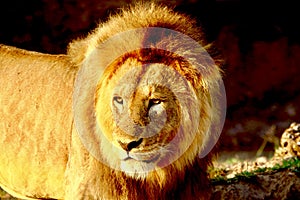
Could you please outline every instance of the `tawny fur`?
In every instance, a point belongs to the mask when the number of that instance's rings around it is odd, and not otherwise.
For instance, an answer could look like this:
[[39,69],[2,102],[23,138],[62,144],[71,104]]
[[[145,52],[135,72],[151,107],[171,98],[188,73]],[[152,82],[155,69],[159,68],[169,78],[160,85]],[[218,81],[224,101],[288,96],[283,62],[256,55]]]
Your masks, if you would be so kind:
[[1,104],[0,109],[0,128],[1,132],[0,137],[0,185],[12,194],[19,197],[45,197],[62,198],[64,194],[63,178],[68,158],[68,152],[72,128],[72,115],[71,113],[73,84],[77,69],[71,66],[66,56],[63,55],[55,56],[26,51],[0,45],[0,72],[1,76],[0,83],[0,100]]
[[[102,93],[109,95],[112,87],[108,77],[113,76],[118,81],[133,63],[143,64],[150,60],[167,65],[174,69],[189,82],[189,86],[195,91],[198,99],[197,103],[201,105],[199,127],[198,133],[187,150],[181,157],[169,166],[149,173],[146,178],[132,177],[121,171],[113,169],[101,163],[86,150],[76,131],[72,109],[72,99],[74,82],[78,71],[83,65],[92,64],[98,64],[100,68],[104,68],[105,59],[118,53],[118,49],[127,48],[147,39],[145,35],[140,38],[132,36],[132,41],[124,41],[115,46],[106,46],[99,58],[93,58],[93,54],[100,44],[113,35],[137,28],[154,27],[168,28],[183,33],[196,41],[211,53],[211,45],[207,44],[201,30],[196,26],[196,21],[184,15],[176,13],[166,7],[149,4],[140,4],[124,10],[120,14],[113,16],[85,38],[72,42],[69,47],[68,55],[48,55],[24,51],[12,47],[0,46],[0,121],[0,185],[13,195],[23,198],[89,199],[209,199],[210,188],[206,170],[211,161],[212,153],[200,159],[198,155],[215,133],[208,131],[213,120],[219,121],[219,108],[209,99],[212,95],[217,94],[218,82],[221,78],[218,66],[218,58],[214,57],[217,64],[207,67],[204,61],[201,73],[185,60],[175,55],[153,50],[151,53],[137,50],[127,54],[110,64],[101,83],[99,83],[96,98],[96,120],[106,119],[101,124],[106,136],[110,138],[113,126],[107,124],[115,124],[108,106],[102,108],[101,103],[108,99],[100,97]],[[188,55],[180,50],[185,41],[170,41],[166,40],[153,45],[158,48],[160,44],[169,50]],[[107,159],[114,157],[106,146],[100,142],[99,155]],[[94,138],[96,129],[93,120],[88,136]]]

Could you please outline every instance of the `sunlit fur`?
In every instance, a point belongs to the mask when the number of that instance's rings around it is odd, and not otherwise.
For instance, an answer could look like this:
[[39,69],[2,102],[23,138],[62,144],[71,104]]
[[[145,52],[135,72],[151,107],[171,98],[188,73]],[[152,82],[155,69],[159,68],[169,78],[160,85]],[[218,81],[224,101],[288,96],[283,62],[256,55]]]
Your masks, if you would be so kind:
[[[201,29],[197,26],[196,21],[185,15],[177,13],[164,6],[159,6],[152,3],[137,4],[111,17],[107,22],[103,23],[86,37],[72,42],[69,47],[67,56],[52,56],[40,54],[36,56],[17,50],[18,54],[8,61],[1,57],[1,73],[6,70],[6,79],[0,80],[5,89],[1,89],[0,96],[1,110],[0,114],[1,124],[0,147],[1,152],[0,175],[0,184],[13,194],[19,197],[73,199],[209,199],[210,188],[206,170],[211,161],[212,153],[202,158],[198,156],[215,135],[210,130],[211,122],[219,120],[219,108],[210,97],[218,93],[218,82],[221,78],[218,66],[219,62],[218,58],[211,54],[216,62],[200,71],[185,59],[173,52],[181,53],[188,57],[190,52],[185,45],[186,41],[165,39],[151,49],[131,51],[106,66],[100,64],[120,49],[139,43],[147,36],[131,37],[131,41],[125,41],[117,46],[106,46],[107,51],[103,51],[99,57],[92,57],[100,44],[116,34],[137,28],[156,27],[168,28],[182,33],[194,39],[210,53],[213,53],[212,46],[206,43]],[[95,99],[95,121],[88,121],[90,129],[87,134],[92,143],[98,143],[98,154],[106,163],[99,162],[83,145],[74,127],[72,108],[72,88],[78,69],[87,64],[96,65],[103,69],[107,67],[96,88]],[[162,149],[161,156],[168,160],[179,155],[178,159],[161,168],[163,164],[155,161],[153,170],[147,171],[148,165],[134,160],[121,163],[120,160],[124,153],[120,144],[137,138],[128,137],[127,132],[136,128],[136,124],[143,125],[150,123],[148,131],[159,132],[156,136],[144,139],[140,146],[131,151],[138,153],[143,152],[153,152],[157,149]],[[171,73],[170,88],[161,88],[145,83],[137,94],[123,99],[129,103],[125,113],[132,118],[127,125],[118,112],[119,106],[112,103],[113,96],[123,81],[133,80],[128,72],[138,73],[147,63],[153,69],[142,75],[144,81],[149,83],[159,79],[164,70],[163,66],[167,66]],[[150,97],[149,91],[156,91],[156,95],[170,100],[162,103],[162,107],[155,107],[152,115],[164,118],[162,112],[166,112],[167,119],[160,125],[151,124],[142,114]],[[174,95],[174,89],[181,95],[178,81],[195,94],[195,99],[189,101],[188,96],[180,100]],[[180,134],[173,146],[162,148],[174,138],[176,134]],[[18,57],[27,57],[30,63],[24,62]],[[92,108],[83,102],[82,110]],[[121,120],[120,124],[127,128],[119,129],[117,120]],[[205,59],[193,64],[205,65]],[[196,134],[191,136],[190,132],[196,126]],[[167,51],[157,50],[162,44]],[[1,48],[0,53],[15,54],[9,53]],[[19,72],[26,74],[21,80]],[[7,62],[13,70],[7,69]],[[188,116],[200,116],[195,119]],[[126,172],[130,168],[134,172]],[[40,76],[45,77],[39,82]],[[10,106],[4,106],[8,101]],[[100,134],[98,127],[104,134]],[[110,164],[116,167],[111,169]],[[43,60],[39,64],[37,60]]]
[[22,50],[12,47],[0,45],[0,145],[0,186],[11,194],[20,198],[25,199],[29,197],[34,198],[48,197],[57,198],[62,198],[64,195],[64,175],[68,159],[68,155],[72,126],[72,92],[74,79],[78,69],[71,65],[66,55],[49,55]]
[[[96,93],[96,120],[100,125],[103,135],[110,142],[104,142],[102,137],[101,152],[104,160],[110,165],[115,166],[117,170],[108,168],[94,160],[91,174],[96,169],[103,168],[107,169],[103,174],[106,178],[99,180],[93,179],[93,185],[89,185],[95,196],[102,195],[106,198],[111,198],[115,195],[123,199],[137,199],[141,198],[152,199],[176,198],[174,197],[207,199],[209,192],[209,184],[206,173],[207,167],[212,159],[210,154],[200,160],[198,156],[208,141],[214,137],[214,133],[208,131],[212,120],[218,121],[218,106],[213,104],[210,96],[217,94],[218,85],[217,81],[221,79],[218,67],[219,61],[216,57],[215,65],[207,67],[202,73],[185,60],[172,52],[182,50],[181,55],[190,56],[184,40],[170,41],[166,38],[151,50],[137,50],[123,55],[108,66],[103,66],[105,59],[110,57],[120,48],[130,49],[130,45],[135,45],[147,39],[147,35],[131,35],[130,41],[124,39],[123,43],[112,44],[114,51],[105,50],[101,52],[101,59],[90,58],[100,44],[113,35],[136,28],[151,27],[160,27],[174,30],[189,36],[201,44],[208,52],[212,52],[210,44],[205,43],[205,38],[193,19],[181,14],[176,13],[166,7],[149,4],[139,5],[124,10],[118,15],[112,16],[108,22],[101,25],[86,38],[72,43],[69,50],[74,63],[80,64],[85,63],[96,64],[100,67],[107,67],[98,85]],[[178,159],[163,168],[159,168],[159,163],[154,163],[155,169],[148,172],[146,164],[133,160],[121,163],[124,153],[118,141],[129,141],[139,139],[129,135],[131,127],[135,125],[131,120],[135,119],[139,124],[147,124],[147,119],[143,118],[141,113],[147,104],[148,96],[141,98],[141,91],[134,96],[124,98],[128,103],[125,114],[128,119],[127,127],[129,127],[127,131],[121,130],[116,121],[112,103],[113,96],[116,88],[123,86],[122,90],[130,90],[138,86],[134,80],[134,71],[140,72],[145,64],[150,63],[157,73],[147,72],[141,76],[145,84],[158,79],[164,68],[158,68],[159,64],[168,66],[179,74],[187,81],[187,87],[196,92],[197,100],[184,107],[178,109],[178,115],[174,115],[167,123],[162,131],[154,137],[146,138],[140,146],[131,151],[136,152],[150,152],[151,148],[159,148],[169,143],[175,133],[182,134],[177,144],[177,149],[171,147],[162,150],[162,154],[169,156],[170,161],[174,155],[183,154]],[[183,113],[199,112],[200,117],[198,122],[184,123],[181,118]],[[199,124],[196,136],[192,139],[189,133],[191,127]],[[180,101],[171,101],[168,105],[173,106],[174,110],[179,107]],[[159,45],[164,45],[162,46],[170,52],[160,51]],[[166,90],[163,95],[172,96],[172,92]],[[151,84],[146,85],[143,90],[151,90]],[[171,80],[173,85],[177,84],[176,80]],[[101,192],[96,188],[106,188]]]

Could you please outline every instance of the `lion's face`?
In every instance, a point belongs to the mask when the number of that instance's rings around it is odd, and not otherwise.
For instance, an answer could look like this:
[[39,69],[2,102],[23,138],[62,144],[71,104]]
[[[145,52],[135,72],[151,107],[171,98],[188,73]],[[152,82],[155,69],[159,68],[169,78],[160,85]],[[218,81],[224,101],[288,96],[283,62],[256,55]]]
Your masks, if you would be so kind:
[[159,69],[162,66],[154,65],[153,66],[135,67],[129,73],[125,74],[114,89],[111,100],[111,109],[116,125],[112,134],[113,138],[113,143],[122,148],[118,151],[121,161],[121,170],[130,172],[150,170],[155,165],[159,165],[163,161],[165,154],[164,149],[172,140],[177,133],[180,122],[180,109],[178,101],[170,89],[165,86],[154,83],[152,78],[162,78]]
[[143,177],[147,175],[149,171],[160,169],[170,164],[179,158],[189,146],[194,136],[191,126],[193,118],[197,118],[198,111],[189,112],[187,107],[197,105],[196,100],[190,93],[188,82],[174,70],[169,67],[159,63],[149,64],[143,64],[132,61],[127,61],[112,76],[109,72],[98,86],[96,100],[96,116],[104,136],[106,138],[102,144],[102,151],[108,164],[132,176],[138,175],[139,177]]

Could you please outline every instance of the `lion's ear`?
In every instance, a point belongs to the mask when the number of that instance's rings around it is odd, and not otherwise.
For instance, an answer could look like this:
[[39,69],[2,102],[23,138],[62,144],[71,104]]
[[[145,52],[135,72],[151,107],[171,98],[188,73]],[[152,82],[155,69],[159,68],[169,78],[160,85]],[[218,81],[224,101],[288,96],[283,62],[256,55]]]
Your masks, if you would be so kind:
[[70,43],[69,42],[67,53],[69,57],[71,62],[75,65],[79,67],[81,66],[85,59],[87,50],[88,48],[88,44],[87,39],[78,39],[76,40],[75,40]]

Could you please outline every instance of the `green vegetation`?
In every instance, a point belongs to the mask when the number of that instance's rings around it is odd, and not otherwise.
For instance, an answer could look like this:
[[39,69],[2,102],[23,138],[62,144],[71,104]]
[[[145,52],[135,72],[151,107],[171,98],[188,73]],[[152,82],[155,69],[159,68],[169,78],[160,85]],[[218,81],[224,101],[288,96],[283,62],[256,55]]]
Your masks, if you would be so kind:
[[279,164],[277,164],[271,168],[271,170],[276,171],[288,169],[292,171],[292,172],[299,173],[300,173],[300,159],[296,157],[294,158],[283,160],[283,161],[281,165]]
[[229,184],[240,181],[255,181],[256,177],[260,174],[276,172],[286,170],[288,170],[295,173],[299,173],[300,175],[300,159],[296,157],[294,157],[289,159],[283,160],[281,164],[276,164],[272,167],[268,168],[264,167],[262,168],[258,168],[252,171],[244,171],[240,173],[234,174],[236,175],[232,178],[227,178],[226,176],[227,170],[223,169],[214,169],[209,172],[212,178],[211,179],[212,184]]

